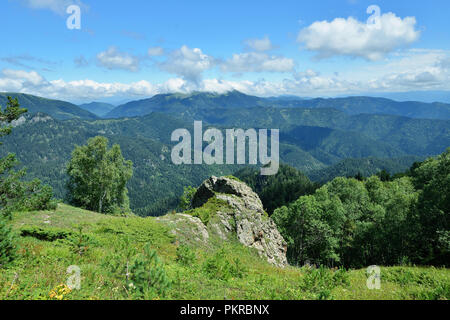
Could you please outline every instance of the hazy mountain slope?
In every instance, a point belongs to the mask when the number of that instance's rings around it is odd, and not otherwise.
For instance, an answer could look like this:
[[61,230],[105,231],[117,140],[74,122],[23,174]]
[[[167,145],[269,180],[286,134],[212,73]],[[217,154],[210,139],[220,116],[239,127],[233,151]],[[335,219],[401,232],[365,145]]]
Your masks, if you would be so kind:
[[148,99],[133,101],[117,107],[104,117],[113,118],[139,116],[145,115],[155,111],[160,112],[175,113],[182,112],[189,108],[227,108],[225,109],[239,108],[262,105],[266,105],[266,100],[257,97],[246,95],[237,91],[233,91],[225,94],[221,94],[200,92],[195,92],[191,94],[160,94]]
[[399,102],[384,98],[368,97],[347,97],[343,98],[317,99],[305,100],[283,101],[279,102],[284,106],[289,107],[316,108],[334,108],[345,112],[350,115],[363,114],[385,114],[409,117],[412,118],[439,119],[450,119],[450,104],[438,103],[426,103],[413,101]]
[[307,173],[307,175],[311,180],[319,182],[326,182],[338,177],[356,176],[358,173],[366,177],[370,176],[384,170],[392,174],[407,171],[413,163],[423,161],[426,157],[410,156],[401,157],[401,158],[389,159],[366,158],[360,159],[345,159],[334,165],[318,170],[314,170]]
[[[374,144],[370,147],[370,141],[363,142],[369,147],[378,153],[377,157],[389,157],[403,154],[414,155],[430,155],[442,153],[450,144],[450,120],[415,119],[389,115],[377,115],[365,114],[350,116],[341,111],[334,109],[272,108],[259,107],[228,110],[187,110],[183,116],[192,119],[204,120],[224,127],[261,128],[278,129],[285,134],[294,128],[299,126],[320,127],[349,132],[357,133],[353,139],[345,135],[335,136],[335,140],[340,144],[346,141],[352,143],[365,137],[378,142],[380,146]],[[299,139],[303,139],[302,133],[298,133]],[[389,148],[380,147],[387,144]],[[385,156],[383,149],[388,152]]]
[[130,102],[119,106],[107,114],[105,117],[113,118],[139,116],[146,115],[153,111],[172,113],[177,113],[184,112],[188,109],[194,109],[193,111],[200,109],[227,109],[262,107],[289,108],[333,108],[344,112],[349,115],[353,115],[365,113],[370,114],[387,114],[415,118],[438,119],[450,119],[450,104],[439,103],[407,102],[399,102],[383,98],[369,97],[353,97],[322,99],[324,98],[313,99],[287,98],[282,96],[278,98],[262,98],[248,95],[235,91],[222,94],[198,92],[190,94],[160,94],[148,99]]
[[99,102],[90,102],[92,103],[88,103],[79,105],[79,107],[92,113],[100,117],[102,117],[115,108],[115,106],[111,104]]
[[77,106],[68,102],[56,100],[48,99],[31,95],[20,93],[0,93],[0,105],[4,107],[6,106],[7,96],[11,96],[14,98],[18,98],[19,103],[23,108],[27,108],[29,113],[43,112],[53,117],[53,118],[62,120],[75,118],[92,120],[98,118],[96,115]]
[[27,122],[16,127],[11,135],[2,139],[3,144],[0,150],[0,156],[4,156],[8,152],[16,153],[22,164],[28,168],[29,178],[37,177],[54,187],[56,196],[60,198],[64,197],[66,177],[65,169],[71,153],[75,146],[85,144],[88,138],[101,134],[110,139],[110,143],[116,143],[120,145],[125,158],[133,161],[134,173],[132,178],[128,185],[131,205],[132,209],[137,213],[144,215],[165,213],[169,208],[174,208],[184,186],[200,184],[203,180],[212,175],[227,175],[237,170],[239,166],[179,166],[172,164],[170,154],[172,147],[156,140],[143,137],[130,137],[110,132],[99,132],[99,128],[85,121],[76,120],[66,121],[60,121],[39,115],[35,116],[27,115]]

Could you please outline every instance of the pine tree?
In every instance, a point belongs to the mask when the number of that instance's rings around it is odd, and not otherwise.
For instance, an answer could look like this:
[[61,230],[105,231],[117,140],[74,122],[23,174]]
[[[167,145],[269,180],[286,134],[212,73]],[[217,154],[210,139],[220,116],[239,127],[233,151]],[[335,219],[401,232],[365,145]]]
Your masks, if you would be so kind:
[[[23,175],[23,172],[15,172],[11,169],[18,163],[14,156],[16,155],[10,154],[7,156],[0,159],[0,268],[12,261],[14,254],[14,236],[8,223],[10,219],[11,212],[15,205],[15,199],[20,196],[21,188],[19,180]],[[20,117],[20,116],[28,110],[21,108],[20,107],[17,99],[8,98],[7,106],[4,111],[0,106],[0,122],[3,126],[0,129],[0,137],[10,134],[12,129],[9,124]]]

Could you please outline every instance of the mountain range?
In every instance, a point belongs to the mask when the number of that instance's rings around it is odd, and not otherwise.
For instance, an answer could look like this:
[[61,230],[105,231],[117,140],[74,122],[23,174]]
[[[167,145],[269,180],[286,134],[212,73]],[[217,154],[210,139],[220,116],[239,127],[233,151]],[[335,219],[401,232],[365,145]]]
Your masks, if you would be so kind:
[[27,94],[19,93],[0,93],[0,106],[6,107],[7,97],[10,96],[19,100],[21,107],[28,109],[28,113],[33,113],[42,112],[47,114],[56,119],[63,120],[77,118],[79,119],[92,120],[98,119],[99,117],[89,111],[85,110],[74,104],[65,101],[49,99]]
[[155,112],[179,113],[187,108],[204,109],[218,108],[226,109],[264,107],[285,108],[307,108],[311,109],[320,108],[331,108],[342,111],[350,115],[363,114],[387,114],[415,118],[438,119],[450,119],[450,104],[440,103],[427,103],[411,101],[409,102],[400,102],[384,98],[364,97],[329,98],[303,99],[283,96],[276,98],[263,98],[247,95],[237,91],[232,91],[224,94],[197,92],[190,94],[160,94],[147,99],[132,101],[117,107],[105,115],[106,118],[114,118],[140,116]]
[[[194,120],[203,120],[204,128],[213,127],[223,130],[230,128],[263,128],[280,130],[280,157],[281,161],[303,172],[315,181],[325,182],[337,176],[370,175],[384,169],[392,173],[406,170],[413,162],[422,160],[426,157],[442,153],[450,144],[450,118],[444,118],[449,105],[439,104],[403,103],[384,106],[382,102],[387,99],[358,98],[301,100],[288,97],[264,99],[250,96],[234,91],[223,95],[211,93],[175,94],[158,95],[146,100],[134,101],[118,107],[106,115],[126,113],[119,118],[102,118],[73,104],[21,94],[9,94],[18,97],[20,105],[29,109],[29,113],[17,121],[11,135],[2,139],[3,145],[0,149],[0,156],[13,151],[28,170],[30,178],[36,177],[53,186],[58,197],[64,197],[66,180],[65,167],[74,146],[85,144],[88,138],[98,135],[106,136],[112,143],[119,143],[126,159],[132,160],[134,164],[134,175],[128,185],[132,210],[141,215],[159,215],[176,206],[178,198],[185,186],[198,184],[211,175],[227,175],[239,170],[241,166],[214,165],[176,166],[171,161],[171,150],[175,143],[171,141],[171,133],[176,129],[185,128],[192,132]],[[443,119],[423,119],[394,114],[362,113],[356,114],[358,108],[366,111],[374,100],[374,110],[417,115],[426,113],[424,107],[429,107],[428,117],[439,115]],[[308,109],[299,105],[309,101]]]

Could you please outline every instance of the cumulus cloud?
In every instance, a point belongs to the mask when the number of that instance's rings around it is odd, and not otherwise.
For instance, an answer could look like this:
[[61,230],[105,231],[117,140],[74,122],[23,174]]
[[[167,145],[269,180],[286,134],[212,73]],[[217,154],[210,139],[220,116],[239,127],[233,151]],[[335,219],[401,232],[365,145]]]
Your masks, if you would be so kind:
[[163,70],[181,77],[186,80],[198,83],[201,79],[202,73],[215,65],[215,60],[214,58],[203,53],[201,49],[197,48],[192,49],[184,45],[179,49],[175,50],[170,53],[166,61],[159,64],[159,67]]
[[308,49],[317,53],[317,58],[326,58],[334,56],[341,56],[360,57],[372,61],[381,59],[388,53],[398,48],[406,46],[417,40],[421,33],[415,29],[416,21],[415,17],[400,18],[393,13],[387,13],[380,16],[377,20],[375,24],[367,24],[350,17],[346,19],[342,18],[337,18],[330,22],[326,21],[318,21],[301,30],[296,40]]
[[110,70],[119,69],[126,70],[134,72],[138,71],[140,68],[140,59],[136,56],[134,56],[128,53],[119,51],[115,46],[108,48],[105,52],[100,52],[97,56],[97,61],[98,65]]
[[249,52],[247,53],[233,54],[232,58],[225,61],[222,65],[222,70],[225,72],[233,72],[237,73],[246,72],[289,72],[293,70],[295,64],[293,60],[291,59],[280,56],[269,55],[265,53],[257,52]]
[[62,15],[66,13],[66,9],[71,5],[78,5],[85,8],[87,6],[79,0],[17,0],[15,1],[19,1],[23,4],[33,9],[45,9],[50,10],[58,14]]
[[151,57],[156,56],[160,56],[164,55],[164,49],[162,47],[156,46],[158,47],[152,47],[148,49],[148,55]]
[[268,51],[273,49],[273,46],[269,38],[267,36],[261,39],[248,39],[244,41],[244,43],[247,48],[247,49],[256,51],[261,52]]
[[200,79],[194,82],[185,77],[178,77],[170,79],[162,83],[152,83],[145,80],[135,81],[130,83],[110,82],[99,82],[88,79],[66,81],[62,79],[48,80],[36,71],[5,69],[0,72],[0,91],[23,92],[51,98],[67,100],[91,100],[114,97],[125,97],[131,99],[151,96],[160,93],[175,92],[210,91],[222,93],[233,90],[237,90],[251,95],[268,96],[287,94],[307,96],[326,96],[352,94],[371,92],[399,92],[423,90],[443,90],[450,91],[450,52],[437,50],[409,50],[409,51],[381,63],[372,66],[340,73],[324,74],[312,69],[308,69],[297,72],[293,71],[284,79],[277,81],[261,79],[257,81],[244,80],[210,79]]
[[21,70],[4,69],[3,71],[2,69],[2,75],[6,78],[12,80],[19,80],[26,84],[30,84],[34,86],[38,86],[44,83],[45,79],[39,74],[35,71],[31,71],[29,72]]

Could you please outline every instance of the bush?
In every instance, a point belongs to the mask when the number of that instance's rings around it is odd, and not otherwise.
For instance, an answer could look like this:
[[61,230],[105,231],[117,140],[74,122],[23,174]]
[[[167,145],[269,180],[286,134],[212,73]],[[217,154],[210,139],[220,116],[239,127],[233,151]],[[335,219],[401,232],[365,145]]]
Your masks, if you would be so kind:
[[246,275],[248,271],[246,267],[242,264],[239,258],[232,259],[228,258],[227,253],[223,247],[222,249],[218,250],[214,255],[206,260],[203,266],[203,269],[210,279],[217,279],[226,281],[232,278],[242,278]]
[[43,210],[55,210],[57,207],[57,202],[53,198],[53,188],[47,185],[42,185],[40,180],[36,179],[26,185],[25,192],[24,209],[32,211]]
[[181,264],[185,266],[189,266],[193,264],[196,258],[195,253],[188,246],[184,245],[181,245],[177,247],[177,251],[176,252],[177,256],[176,261]]
[[349,276],[347,272],[343,269],[339,269],[335,271],[329,269],[322,266],[318,269],[306,267],[303,268],[305,274],[301,281],[300,286],[301,290],[308,291],[312,299],[325,300],[333,299],[332,292],[333,289],[339,286],[349,286]]
[[190,186],[187,187],[184,187],[184,191],[182,196],[180,197],[179,204],[178,206],[181,211],[184,211],[192,209],[192,200],[194,196],[198,189]]
[[15,256],[14,236],[10,227],[8,224],[8,219],[0,215],[0,268],[2,268],[13,260]]
[[130,275],[128,286],[129,290],[132,290],[138,298],[150,299],[165,295],[170,286],[170,282],[167,277],[165,270],[155,251],[151,249],[148,243],[144,248],[144,253],[137,256],[128,268]]
[[72,234],[71,232],[63,229],[53,228],[48,228],[44,229],[39,227],[24,227],[20,229],[20,235],[24,237],[33,237],[40,240],[52,242],[57,240],[69,238]]

